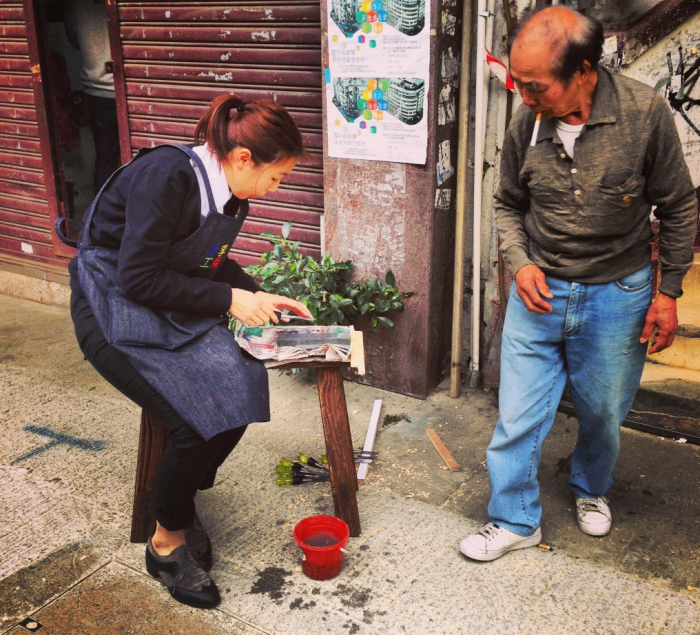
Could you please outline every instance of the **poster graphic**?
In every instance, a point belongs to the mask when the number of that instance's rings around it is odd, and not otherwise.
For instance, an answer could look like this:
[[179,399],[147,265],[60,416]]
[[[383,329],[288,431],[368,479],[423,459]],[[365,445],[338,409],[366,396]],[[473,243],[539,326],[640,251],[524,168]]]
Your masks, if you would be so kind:
[[430,49],[428,0],[330,0],[328,4],[329,68],[326,73],[329,155],[341,158],[356,158],[425,164],[427,145],[426,98],[428,90]]

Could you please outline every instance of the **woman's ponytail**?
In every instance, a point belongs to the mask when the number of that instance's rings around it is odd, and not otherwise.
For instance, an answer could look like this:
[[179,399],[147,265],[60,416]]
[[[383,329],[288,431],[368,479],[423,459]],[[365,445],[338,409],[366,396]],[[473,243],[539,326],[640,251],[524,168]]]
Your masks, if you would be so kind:
[[195,142],[208,144],[213,153],[222,161],[231,151],[238,147],[244,147],[250,150],[253,161],[257,164],[266,164],[291,158],[298,158],[304,154],[302,136],[288,111],[283,106],[271,101],[245,102],[235,95],[225,94],[214,99],[203,117],[199,120],[195,132]]

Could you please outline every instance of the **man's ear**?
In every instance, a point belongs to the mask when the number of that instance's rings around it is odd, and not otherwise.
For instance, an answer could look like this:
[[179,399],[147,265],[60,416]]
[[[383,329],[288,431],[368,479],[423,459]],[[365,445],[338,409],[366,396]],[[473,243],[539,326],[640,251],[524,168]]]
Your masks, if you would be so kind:
[[578,70],[579,74],[580,74],[579,81],[581,84],[588,80],[592,72],[592,68],[590,62],[586,60],[584,60]]

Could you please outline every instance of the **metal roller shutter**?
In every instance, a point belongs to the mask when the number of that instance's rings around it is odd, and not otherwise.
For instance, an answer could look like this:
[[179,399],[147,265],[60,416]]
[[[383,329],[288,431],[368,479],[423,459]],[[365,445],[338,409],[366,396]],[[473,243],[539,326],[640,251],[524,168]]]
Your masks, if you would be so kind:
[[259,236],[265,230],[279,231],[283,222],[292,221],[292,239],[300,241],[305,252],[316,256],[320,255],[320,224],[323,206],[322,135],[322,87],[320,5],[318,1],[302,0],[295,2],[257,4],[242,2],[231,3],[199,2],[195,3],[117,2],[116,12],[121,49],[130,150],[132,154],[140,148],[170,141],[191,142],[196,122],[211,99],[222,92],[234,92],[246,101],[271,98],[288,108],[302,131],[311,158],[300,164],[275,193],[251,202],[250,214],[236,243],[237,259],[243,264],[258,261],[258,254],[269,249],[269,243]]
[[56,256],[72,254],[52,234],[52,221],[57,215],[56,184],[46,114],[46,106],[41,75],[33,6],[29,0],[23,3],[0,0],[0,255],[3,259],[33,261],[62,265],[66,260]]

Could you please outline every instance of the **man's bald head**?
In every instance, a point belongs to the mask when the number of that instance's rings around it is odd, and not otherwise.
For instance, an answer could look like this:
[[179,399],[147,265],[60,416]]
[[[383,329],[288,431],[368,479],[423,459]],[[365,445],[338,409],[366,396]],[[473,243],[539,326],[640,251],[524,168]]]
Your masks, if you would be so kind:
[[514,50],[545,46],[549,50],[552,74],[565,84],[570,82],[575,72],[582,69],[584,61],[588,61],[594,71],[601,57],[604,38],[602,24],[595,19],[561,6],[554,6],[530,13],[521,19],[512,36],[510,48],[512,56]]

